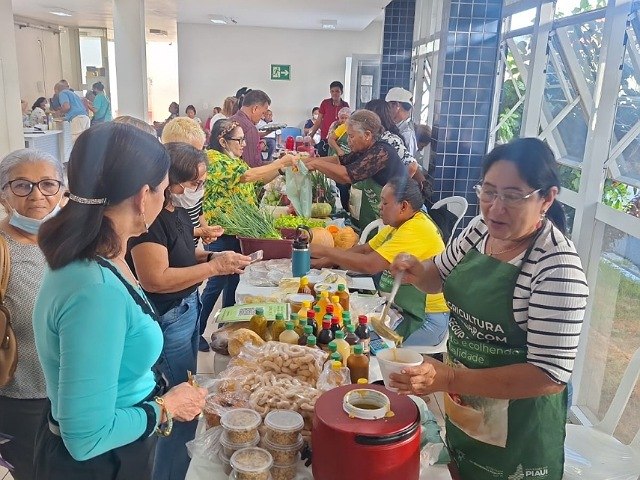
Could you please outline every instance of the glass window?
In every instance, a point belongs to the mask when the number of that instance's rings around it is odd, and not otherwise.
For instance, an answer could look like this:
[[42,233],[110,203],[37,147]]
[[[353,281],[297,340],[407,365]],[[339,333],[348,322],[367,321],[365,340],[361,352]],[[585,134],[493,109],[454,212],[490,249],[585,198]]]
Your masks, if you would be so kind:
[[585,12],[600,8],[606,7],[607,0],[556,0],[555,18],[560,18]]
[[[597,420],[601,420],[609,407],[631,357],[640,346],[640,335],[638,335],[638,311],[640,311],[640,240],[612,227],[607,226],[605,230],[604,241],[596,282],[590,285],[591,293],[594,297],[594,307],[591,318],[584,369],[578,402],[580,406],[585,407]],[[625,443],[630,442],[640,426],[640,418],[637,414],[640,408],[640,392],[637,387],[615,433],[616,438]]]

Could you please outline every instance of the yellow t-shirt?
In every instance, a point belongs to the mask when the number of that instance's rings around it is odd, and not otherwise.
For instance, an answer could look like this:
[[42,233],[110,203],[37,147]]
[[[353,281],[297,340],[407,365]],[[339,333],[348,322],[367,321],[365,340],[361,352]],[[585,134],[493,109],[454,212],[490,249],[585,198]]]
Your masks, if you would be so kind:
[[[423,261],[433,257],[444,251],[445,247],[443,240],[434,222],[423,212],[417,212],[414,217],[408,220],[398,228],[387,226],[381,229],[378,234],[369,241],[368,245],[391,264],[399,253],[408,253]],[[443,294],[428,294],[426,300],[425,311],[429,313],[439,313],[448,311]]]

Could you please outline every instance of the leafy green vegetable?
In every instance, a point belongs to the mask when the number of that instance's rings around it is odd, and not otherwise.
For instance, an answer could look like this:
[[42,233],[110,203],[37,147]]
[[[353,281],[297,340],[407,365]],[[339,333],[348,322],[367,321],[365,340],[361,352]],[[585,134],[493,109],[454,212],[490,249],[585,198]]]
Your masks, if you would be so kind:
[[230,198],[232,206],[228,211],[222,211],[218,213],[218,217],[225,226],[225,233],[228,234],[251,238],[274,239],[281,239],[280,233],[274,226],[274,220],[271,214],[259,209],[255,206],[247,203],[239,196],[234,196]]
[[286,215],[278,218],[274,221],[274,227],[279,229],[282,228],[296,228],[302,225],[306,226],[310,228],[319,227],[325,227],[325,222],[321,220],[290,215]]

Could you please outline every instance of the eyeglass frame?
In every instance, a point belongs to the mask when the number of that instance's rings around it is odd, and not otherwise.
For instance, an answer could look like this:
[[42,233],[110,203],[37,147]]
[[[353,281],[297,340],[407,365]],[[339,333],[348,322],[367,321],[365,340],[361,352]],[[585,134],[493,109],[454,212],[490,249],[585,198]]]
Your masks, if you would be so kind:
[[186,186],[181,183],[178,184],[186,191],[187,189],[192,190],[190,189],[194,188],[196,189],[192,192],[194,193],[200,190],[204,187],[206,181],[204,180],[192,180],[191,182],[195,181],[196,182],[196,186],[194,187],[190,187]]
[[232,137],[227,139],[228,140],[232,140],[237,141],[241,146],[244,142],[245,146],[247,144],[246,139],[246,137],[234,138]]
[[[48,197],[54,196],[58,194],[63,184],[60,180],[52,179],[43,179],[37,182],[32,182],[29,180],[19,178],[7,182],[3,187],[3,190],[8,186],[14,195],[20,198],[26,198],[33,193],[34,187],[37,187],[40,192],[43,196]],[[13,183],[18,181],[28,183],[31,187],[29,191],[26,195],[21,195],[17,193],[13,189]],[[43,192],[39,185],[43,182],[56,182],[58,185],[58,190],[53,194]]]
[[504,193],[498,193],[497,191],[491,196],[495,197],[490,201],[481,199],[481,197],[483,186],[482,184],[476,184],[473,188],[477,196],[480,201],[492,204],[498,199],[500,199],[504,206],[511,207],[515,207],[519,205],[526,200],[530,198],[535,194],[540,192],[544,189],[540,188],[533,191],[526,195],[515,198],[510,199],[506,198]]

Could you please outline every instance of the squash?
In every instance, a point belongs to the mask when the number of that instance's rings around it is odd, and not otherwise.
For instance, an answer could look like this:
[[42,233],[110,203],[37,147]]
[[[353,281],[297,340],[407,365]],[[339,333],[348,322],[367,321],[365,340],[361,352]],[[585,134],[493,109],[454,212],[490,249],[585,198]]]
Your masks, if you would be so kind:
[[311,217],[316,218],[325,218],[331,215],[332,208],[330,204],[326,203],[313,203],[311,207]]
[[334,225],[330,225],[326,227],[326,228],[332,236],[336,237],[335,236],[340,230],[340,228],[338,226]]
[[348,249],[352,247],[358,243],[359,237],[357,233],[350,227],[345,227],[340,229],[333,237],[334,241],[336,247],[342,249]]
[[311,229],[312,239],[310,244],[321,245],[330,247],[334,247],[334,242],[333,237],[329,231],[325,228],[321,227],[316,227]]

